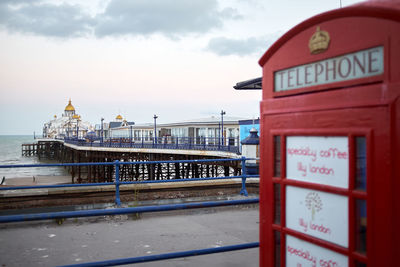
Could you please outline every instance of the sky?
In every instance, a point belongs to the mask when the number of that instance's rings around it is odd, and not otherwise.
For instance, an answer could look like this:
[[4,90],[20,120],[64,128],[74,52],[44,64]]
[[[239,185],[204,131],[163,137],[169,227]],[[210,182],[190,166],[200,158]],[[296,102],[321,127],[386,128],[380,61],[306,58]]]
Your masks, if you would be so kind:
[[135,123],[153,122],[153,115],[158,114],[158,124],[220,115],[222,109],[226,115],[250,119],[259,117],[259,103],[261,99],[261,91],[237,91],[232,88],[238,82],[262,76],[258,60],[279,37],[296,25],[317,14],[361,2],[357,0],[165,0],[0,0],[0,135],[13,134],[41,134],[44,123],[52,119],[54,115],[61,116],[70,98],[81,119],[98,125],[102,117],[107,121],[113,121],[118,114]]

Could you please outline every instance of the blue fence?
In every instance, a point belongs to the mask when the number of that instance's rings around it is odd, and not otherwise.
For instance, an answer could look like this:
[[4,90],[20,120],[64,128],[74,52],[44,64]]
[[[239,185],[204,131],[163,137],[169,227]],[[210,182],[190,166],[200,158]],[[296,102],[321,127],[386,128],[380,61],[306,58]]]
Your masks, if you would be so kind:
[[[223,179],[242,178],[242,186],[240,191],[240,195],[249,196],[246,187],[246,178],[251,177],[260,177],[257,175],[251,175],[247,173],[246,166],[246,160],[252,160],[252,158],[247,158],[243,157],[241,158],[216,159],[194,160],[181,160],[169,161],[123,162],[117,160],[113,162],[80,163],[70,163],[48,164],[33,164],[11,165],[0,165],[0,168],[16,168],[39,167],[77,166],[89,166],[93,165],[114,166],[115,170],[115,178],[114,182],[94,183],[70,184],[53,185],[31,186],[0,187],[0,190],[32,189],[47,188],[74,187],[90,186],[115,185],[115,203],[119,206],[121,205],[120,194],[120,185],[129,184],[134,184],[157,183],[190,181],[214,180]],[[155,180],[133,181],[120,181],[119,169],[120,170],[120,165],[154,164],[171,163],[199,163],[222,162],[230,162],[232,161],[241,161],[241,169],[242,167],[241,175],[237,176],[210,177],[206,178],[195,178],[177,179]]]
[[136,257],[111,260],[94,262],[80,264],[66,265],[60,267],[89,267],[112,266],[130,264],[140,263],[165,260],[177,258],[196,256],[218,253],[254,248],[259,247],[259,242],[253,242],[249,243],[218,247],[216,248],[210,248],[195,250],[185,251],[169,253],[147,256]]
[[111,138],[103,140],[99,138],[90,139],[64,138],[65,143],[81,146],[102,147],[142,148],[165,149],[196,150],[219,151],[239,153],[239,138],[221,138],[199,137],[191,138],[193,137],[173,137],[169,136],[167,137],[150,137],[136,138],[138,137],[130,138],[125,137],[117,138]]
[[[119,166],[125,164],[143,164],[143,162],[119,162],[119,161],[99,163],[71,163],[49,164],[2,165],[0,167],[1,168],[49,167],[60,166],[77,166],[100,165],[115,165],[115,181],[111,183],[70,184],[56,185],[9,187],[0,187],[0,190],[30,189],[39,188],[74,187],[84,186],[115,185],[115,202],[119,207],[121,204],[119,189],[120,185],[127,184],[153,183],[208,180],[242,178],[242,187],[239,194],[247,196],[246,183],[246,178],[251,177],[260,177],[257,175],[247,175],[245,160],[252,160],[244,157],[236,159],[189,160],[171,161],[156,161],[144,162],[147,164],[170,163],[191,163],[212,162],[235,161],[241,161],[242,169],[242,174],[238,176],[199,178],[183,179],[161,180],[126,182],[121,182],[119,178]],[[203,208],[232,205],[249,204],[259,203],[259,198],[251,198],[249,199],[218,201],[214,201],[168,205],[146,206],[142,207],[93,210],[43,213],[0,216],[0,223],[5,223],[25,221],[41,220],[96,216],[143,213],[187,209]],[[248,243],[235,245],[178,252],[147,256],[119,259],[77,264],[67,266],[111,266],[146,262],[201,255],[246,249],[259,247],[259,242]]]

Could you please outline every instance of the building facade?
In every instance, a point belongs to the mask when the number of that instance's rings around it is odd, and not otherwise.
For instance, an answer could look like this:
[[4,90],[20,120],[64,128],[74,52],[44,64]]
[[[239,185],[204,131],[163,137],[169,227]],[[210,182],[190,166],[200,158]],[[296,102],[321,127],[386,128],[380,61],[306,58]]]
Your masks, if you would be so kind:
[[[223,121],[218,117],[213,116],[208,118],[197,119],[171,123],[151,124],[153,123],[130,125],[122,126],[114,128],[110,128],[110,136],[114,138],[131,138],[135,141],[153,141],[153,137],[157,137],[157,142],[169,143],[174,142],[178,139],[185,138],[196,144],[204,143],[208,145],[216,144],[227,145],[233,145],[237,146],[239,143],[239,122],[240,118],[232,117],[224,117]],[[156,130],[156,135],[154,134]]]
[[57,117],[57,115],[54,115],[53,119],[43,125],[43,138],[61,139],[68,138],[79,138],[81,139],[86,137],[88,133],[93,131],[94,127],[88,122],[82,120],[81,116],[77,114],[75,109],[70,100],[69,99],[68,105],[65,107],[64,112],[61,117]]

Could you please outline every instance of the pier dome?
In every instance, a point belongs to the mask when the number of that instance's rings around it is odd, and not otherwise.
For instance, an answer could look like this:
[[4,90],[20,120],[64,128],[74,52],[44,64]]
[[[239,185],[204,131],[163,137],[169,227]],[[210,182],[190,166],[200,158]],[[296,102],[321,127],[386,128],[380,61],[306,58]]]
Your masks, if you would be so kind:
[[71,103],[71,99],[70,99],[68,104],[65,108],[65,111],[75,111],[75,109]]
[[65,108],[64,112],[65,116],[70,117],[72,117],[75,113],[75,109],[73,105],[71,103],[71,99],[69,99],[69,103],[68,104]]
[[115,119],[117,121],[122,121],[123,119],[124,118],[120,115],[117,115]]

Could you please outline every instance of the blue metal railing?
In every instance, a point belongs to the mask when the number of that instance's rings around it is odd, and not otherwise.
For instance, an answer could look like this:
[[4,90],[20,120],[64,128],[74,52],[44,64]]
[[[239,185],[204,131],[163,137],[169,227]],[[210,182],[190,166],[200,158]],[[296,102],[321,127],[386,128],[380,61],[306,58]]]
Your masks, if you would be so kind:
[[197,256],[218,253],[255,248],[259,247],[259,242],[253,242],[249,243],[218,247],[216,248],[210,248],[194,250],[177,252],[146,256],[137,257],[120,259],[101,261],[78,264],[59,266],[62,267],[89,267],[112,266],[130,264],[141,263],[145,262],[165,260],[184,257]]
[[178,204],[162,205],[151,206],[135,207],[104,209],[81,210],[75,211],[50,212],[46,213],[24,214],[0,216],[0,223],[18,222],[25,221],[31,221],[55,219],[84,217],[103,216],[130,214],[140,213],[157,212],[167,211],[188,209],[205,208],[221,206],[252,204],[259,203],[259,198],[248,198],[250,199],[233,200],[217,201],[199,202]]
[[[25,221],[71,218],[82,217],[127,214],[168,211],[174,210],[202,208],[233,205],[248,204],[254,204],[259,202],[258,198],[236,200],[214,201],[166,205],[149,206],[128,208],[119,208],[121,204],[119,189],[120,185],[129,184],[154,183],[188,181],[210,180],[238,178],[242,178],[242,187],[239,194],[247,196],[246,183],[246,178],[251,177],[260,177],[257,175],[247,175],[245,162],[252,159],[242,157],[238,159],[221,159],[199,160],[158,161],[140,162],[120,162],[120,161],[97,163],[71,163],[49,164],[2,165],[0,167],[1,168],[49,167],[60,166],[79,166],[102,165],[111,165],[115,166],[115,182],[109,183],[68,184],[56,185],[29,186],[9,187],[0,187],[0,190],[30,189],[39,188],[74,187],[86,186],[115,185],[115,202],[118,207],[113,209],[89,210],[25,214],[0,216],[0,223],[5,223]],[[241,161],[242,169],[242,174],[238,176],[218,177],[199,178],[164,180],[121,182],[119,178],[119,169],[120,165],[129,164],[148,164],[171,163],[184,163],[223,162],[226,161]],[[259,247],[259,242],[248,243],[219,247],[177,252],[146,256],[84,263],[66,266],[111,266],[163,260],[184,257],[195,256],[254,248]]]
[[[257,175],[253,175],[247,174],[246,167],[246,160],[253,160],[250,158],[241,157],[243,158],[217,159],[191,160],[159,161],[122,162],[117,160],[113,162],[78,163],[69,163],[47,164],[32,164],[10,165],[0,165],[0,168],[16,168],[39,167],[49,167],[72,166],[90,166],[94,165],[101,166],[114,166],[115,170],[115,178],[114,182],[94,183],[72,184],[50,185],[26,186],[0,187],[0,191],[5,190],[30,189],[52,188],[71,187],[101,186],[108,185],[115,185],[115,203],[119,206],[121,205],[120,196],[120,185],[131,184],[160,183],[170,182],[195,181],[241,178],[242,180],[242,186],[240,191],[240,195],[249,196],[246,187],[246,178],[255,177],[260,177]],[[241,169],[242,167],[241,175],[235,176],[212,177],[204,178],[169,179],[161,180],[124,181],[120,181],[120,174],[119,176],[120,165],[154,164],[171,163],[200,163],[223,162],[231,162],[233,161],[241,161]]]
[[101,147],[130,148],[177,149],[182,150],[196,150],[219,151],[239,153],[239,140],[236,138],[225,138],[199,137],[175,137],[167,136],[165,137],[135,137],[131,138],[127,137],[120,137],[108,138],[103,141],[99,138],[89,139],[65,138],[64,140],[66,143],[80,146]]

